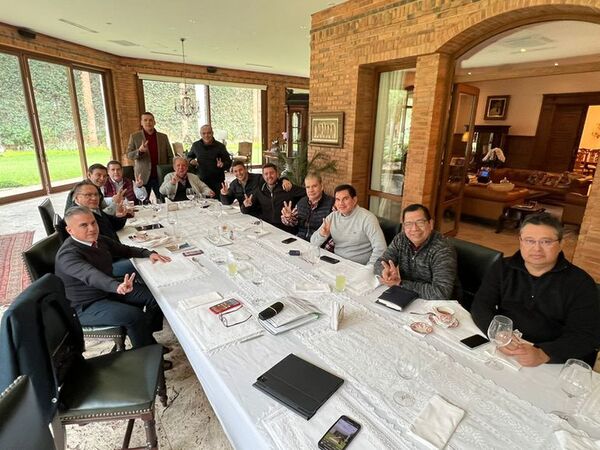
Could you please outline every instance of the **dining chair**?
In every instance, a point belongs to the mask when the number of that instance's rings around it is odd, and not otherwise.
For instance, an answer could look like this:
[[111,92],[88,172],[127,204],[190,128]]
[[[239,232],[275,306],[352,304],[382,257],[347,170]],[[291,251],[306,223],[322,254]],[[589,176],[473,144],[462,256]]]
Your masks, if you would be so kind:
[[494,264],[503,257],[503,253],[496,250],[456,238],[448,237],[449,242],[453,245],[457,255],[457,268],[459,281],[462,289],[462,297],[459,302],[465,309],[470,310],[474,297],[486,273]]
[[52,234],[55,230],[54,226],[55,214],[56,214],[54,208],[50,199],[46,198],[38,206],[38,210],[42,219],[43,224],[46,232],[48,236]]
[[0,394],[0,447],[7,449],[30,449],[51,450],[55,449],[54,441],[47,422],[43,418],[38,401],[35,395],[31,381],[27,375],[20,375]]
[[252,142],[239,142],[238,147],[238,154],[233,157],[234,160],[239,160],[243,162],[247,167],[251,165],[252,159]]
[[395,221],[382,217],[377,216],[378,221],[381,228],[384,234],[385,239],[388,246],[397,234],[401,232],[401,225],[399,222]]
[[[35,243],[27,250],[22,254],[23,260],[32,281],[36,280],[48,273],[54,273],[56,255],[62,243],[59,233],[56,230],[54,233],[46,237]],[[106,326],[83,326],[84,337],[89,339],[106,340],[112,340],[114,343],[114,349],[120,351],[125,349],[125,332],[122,326],[111,326],[107,324]]]
[[[171,164],[159,164],[161,165],[157,165],[157,175],[159,186],[159,187],[163,184],[165,176],[169,173],[173,172],[174,170],[173,165]],[[161,193],[161,200],[164,201],[164,197]]]
[[[158,449],[158,443],[155,426],[155,398],[163,377],[162,364],[162,346],[157,344],[103,355],[87,359],[83,358],[84,342],[80,324],[65,295],[64,286],[60,278],[52,274],[46,274],[23,291],[4,314],[0,331],[1,350],[7,362],[0,372],[0,388],[8,376],[29,375],[45,421],[53,424],[55,439],[58,448],[65,448],[66,426],[72,424],[83,425],[93,422],[125,419],[128,421],[122,448],[128,448],[135,419],[140,418],[144,423],[147,449]],[[166,404],[166,391],[158,393]]]
[[135,167],[127,165],[129,166],[122,166],[122,171],[123,177],[127,178],[131,180],[135,183],[135,177],[134,168]]

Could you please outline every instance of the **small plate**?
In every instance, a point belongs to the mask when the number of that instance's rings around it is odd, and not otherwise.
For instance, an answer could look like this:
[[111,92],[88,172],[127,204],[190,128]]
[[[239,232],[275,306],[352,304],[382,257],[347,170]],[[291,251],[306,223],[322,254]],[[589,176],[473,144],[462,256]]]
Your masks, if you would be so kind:
[[443,328],[456,328],[458,327],[460,323],[458,319],[454,318],[453,322],[449,323],[451,324],[447,326],[445,326],[441,323],[440,322],[437,316],[433,313],[429,316],[429,320],[435,325],[437,325]]
[[432,333],[433,329],[434,328],[430,325],[424,322],[414,322],[410,324],[410,328],[414,331],[421,334],[428,334]]

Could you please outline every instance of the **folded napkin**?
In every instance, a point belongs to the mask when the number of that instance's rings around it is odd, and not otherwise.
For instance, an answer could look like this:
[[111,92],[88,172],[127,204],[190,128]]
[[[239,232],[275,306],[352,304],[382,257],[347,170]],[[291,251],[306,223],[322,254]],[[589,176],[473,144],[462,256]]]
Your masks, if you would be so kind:
[[595,386],[590,394],[586,396],[586,398],[582,405],[580,409],[579,414],[590,419],[596,423],[596,424],[600,424],[600,381],[594,373],[593,381],[595,381]]
[[481,347],[482,351],[482,355],[485,359],[493,357],[507,367],[516,371],[520,370],[522,366],[516,359],[510,356],[504,354],[499,350],[494,354],[494,343],[488,343]]
[[295,292],[299,294],[312,294],[327,293],[331,292],[328,283],[310,282],[296,282],[294,288]]
[[448,402],[437,394],[434,395],[409,428],[409,432],[422,443],[433,449],[443,449],[451,437],[464,415],[464,411],[460,408]]
[[223,297],[217,292],[213,291],[205,294],[185,299],[179,302],[179,307],[183,309],[188,310],[199,306],[206,305],[222,300]]
[[578,435],[574,435],[565,430],[560,430],[553,432],[561,448],[565,450],[596,450],[600,448],[600,440],[594,440],[588,437]]

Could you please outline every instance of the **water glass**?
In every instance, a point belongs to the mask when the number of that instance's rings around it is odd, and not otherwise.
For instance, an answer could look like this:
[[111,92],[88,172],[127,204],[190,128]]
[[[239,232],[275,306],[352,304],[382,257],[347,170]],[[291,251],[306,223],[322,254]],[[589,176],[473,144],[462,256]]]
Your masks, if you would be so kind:
[[192,188],[186,188],[186,196],[190,202],[194,199],[196,194],[194,189]]
[[251,282],[257,286],[263,284],[264,280],[262,273],[259,268],[255,267],[252,269],[251,278]]
[[319,247],[315,245],[311,245],[308,250],[306,254],[306,258],[309,263],[313,264],[317,264],[319,260],[320,254],[320,247]]
[[581,398],[591,392],[592,388],[592,368],[586,363],[577,359],[568,359],[561,370],[559,377],[560,387],[567,394],[566,405],[566,410],[576,409],[576,404],[574,408],[569,408],[569,404],[573,398]]
[[253,228],[252,230],[255,235],[259,236],[263,234],[264,227],[263,226],[263,221],[260,219],[256,219],[252,222]]
[[237,274],[238,270],[238,266],[237,262],[235,258],[232,254],[230,254],[227,260],[227,264],[228,272],[231,277],[235,277]]
[[336,277],[335,284],[335,288],[336,292],[342,292],[345,290],[346,286],[346,276],[343,274],[337,274]]

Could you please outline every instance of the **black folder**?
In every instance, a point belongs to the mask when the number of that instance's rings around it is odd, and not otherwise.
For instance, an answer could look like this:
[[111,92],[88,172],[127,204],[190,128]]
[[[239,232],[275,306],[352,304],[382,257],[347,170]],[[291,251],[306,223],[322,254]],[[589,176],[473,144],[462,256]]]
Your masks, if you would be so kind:
[[381,294],[376,302],[393,309],[401,311],[405,308],[417,298],[418,298],[418,294],[411,290],[405,289],[399,286],[392,286]]
[[308,420],[313,416],[316,412],[342,384],[344,380],[292,354],[290,354],[262,375],[258,377],[253,386],[275,399]]

